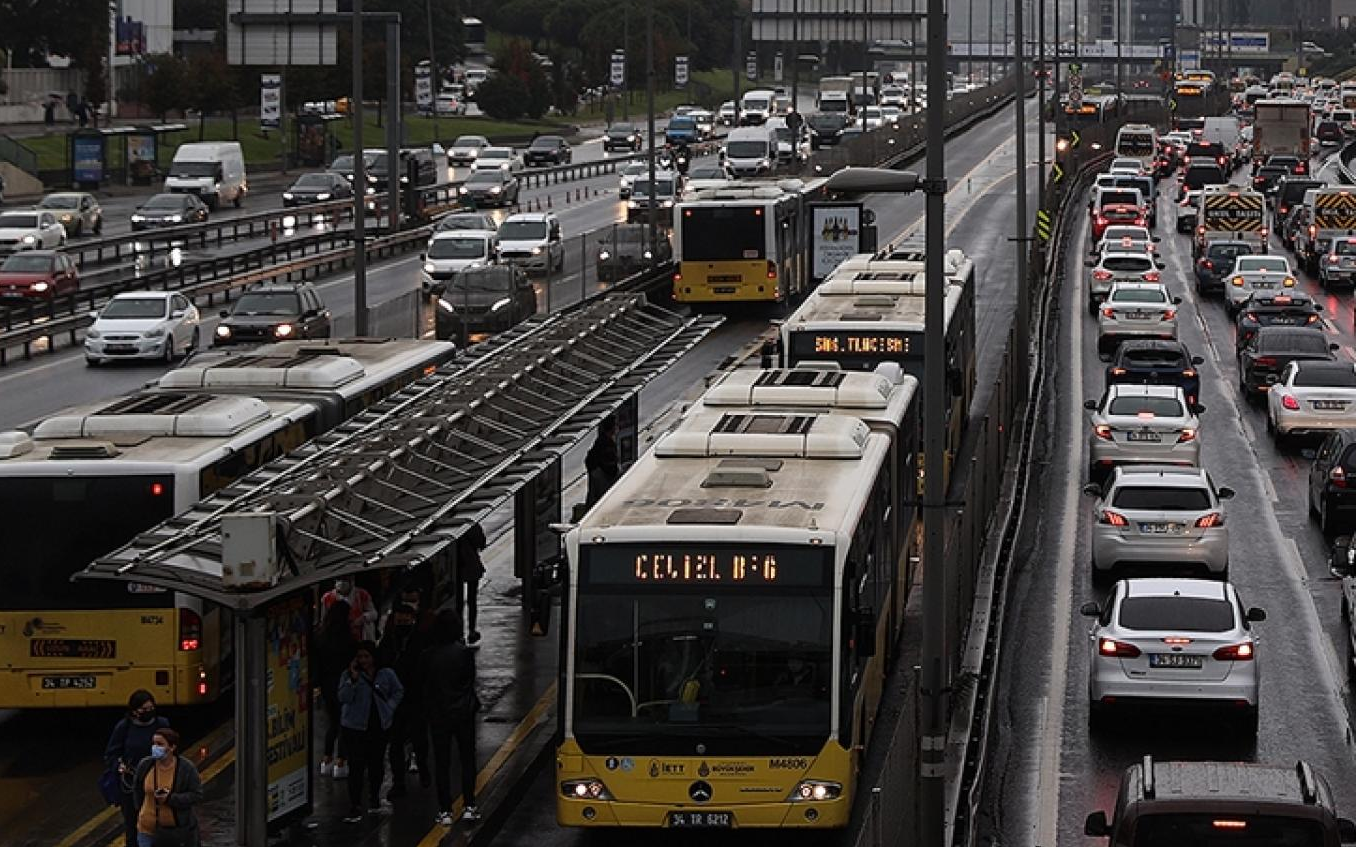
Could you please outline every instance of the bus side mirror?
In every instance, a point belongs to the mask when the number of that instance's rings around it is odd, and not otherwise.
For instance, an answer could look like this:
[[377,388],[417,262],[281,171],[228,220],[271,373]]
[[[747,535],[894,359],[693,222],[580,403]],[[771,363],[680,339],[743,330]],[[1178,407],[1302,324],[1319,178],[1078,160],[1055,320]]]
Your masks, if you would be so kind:
[[1347,818],[1338,818],[1338,830],[1340,842],[1344,844],[1356,842],[1356,823]]

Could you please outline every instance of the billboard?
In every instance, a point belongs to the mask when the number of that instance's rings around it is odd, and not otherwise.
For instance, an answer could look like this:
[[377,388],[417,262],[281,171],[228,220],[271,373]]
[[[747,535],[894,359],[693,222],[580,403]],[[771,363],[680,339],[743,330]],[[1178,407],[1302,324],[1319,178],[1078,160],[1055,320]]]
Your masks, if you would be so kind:
[[129,17],[116,20],[115,32],[116,42],[116,55],[123,56],[139,56],[145,52],[145,28],[143,22],[133,20]]
[[261,74],[260,127],[266,129],[275,129],[281,127],[281,92],[282,78],[280,74]]
[[307,809],[310,804],[311,782],[310,752],[311,686],[308,648],[312,610],[308,596],[295,596],[275,604],[268,610],[266,626],[266,704],[267,820],[271,826],[291,813]]
[[811,232],[813,264],[812,271],[813,277],[818,280],[824,279],[844,261],[860,252],[861,222],[862,204],[823,204],[814,206]]
[[1270,34],[1265,32],[1237,32],[1227,33],[1222,36],[1216,33],[1202,33],[1200,37],[1202,49],[1212,52],[1255,53],[1270,53]]

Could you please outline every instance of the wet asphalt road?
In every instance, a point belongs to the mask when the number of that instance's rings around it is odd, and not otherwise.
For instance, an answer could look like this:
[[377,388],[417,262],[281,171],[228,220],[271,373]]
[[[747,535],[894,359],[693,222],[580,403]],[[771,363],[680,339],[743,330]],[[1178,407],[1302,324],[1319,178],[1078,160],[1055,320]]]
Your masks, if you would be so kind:
[[[1194,354],[1206,357],[1202,367],[1202,464],[1219,484],[1239,492],[1227,505],[1232,579],[1245,605],[1263,606],[1269,618],[1257,626],[1262,687],[1260,732],[1256,742],[1237,736],[1224,721],[1168,713],[1126,716],[1110,732],[1093,735],[1087,727],[1088,621],[1076,612],[1082,602],[1104,598],[1090,581],[1091,499],[1080,492],[1085,481],[1088,422],[1082,402],[1102,395],[1104,365],[1096,356],[1096,322],[1087,314],[1084,258],[1089,236],[1086,219],[1076,229],[1054,331],[1053,386],[1042,409],[1030,504],[1015,559],[1005,629],[1004,657],[991,742],[993,751],[981,819],[981,842],[1048,847],[1103,843],[1083,836],[1083,819],[1091,810],[1112,810],[1122,771],[1148,753],[1160,759],[1237,760],[1288,766],[1303,757],[1329,778],[1342,814],[1356,813],[1356,761],[1353,757],[1345,639],[1339,616],[1340,584],[1327,570],[1325,541],[1306,511],[1308,460],[1296,449],[1278,451],[1266,434],[1265,409],[1248,405],[1239,393],[1232,324],[1218,297],[1196,294],[1188,236],[1174,233],[1175,210],[1170,198],[1159,200],[1161,250],[1168,263],[1163,276],[1172,292],[1182,297],[1180,333]],[[1299,283],[1323,304],[1326,328],[1349,361],[1356,342],[1351,293],[1327,294],[1300,272]],[[1162,180],[1159,191],[1175,197],[1176,179]],[[1272,254],[1290,255],[1273,237]]]

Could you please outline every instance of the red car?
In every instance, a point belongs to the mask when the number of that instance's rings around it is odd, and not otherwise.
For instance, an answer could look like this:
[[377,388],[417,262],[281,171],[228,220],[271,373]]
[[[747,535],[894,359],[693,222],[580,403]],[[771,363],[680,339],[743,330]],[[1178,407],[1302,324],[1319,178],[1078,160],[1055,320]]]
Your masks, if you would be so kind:
[[1141,204],[1142,200],[1138,191],[1118,188],[1099,188],[1089,204],[1093,242],[1100,240],[1108,226],[1119,225],[1147,226],[1147,209]]
[[26,251],[10,255],[0,266],[0,300],[31,299],[52,299],[59,295],[77,291],[79,287],[79,275],[75,264],[66,254],[53,251]]

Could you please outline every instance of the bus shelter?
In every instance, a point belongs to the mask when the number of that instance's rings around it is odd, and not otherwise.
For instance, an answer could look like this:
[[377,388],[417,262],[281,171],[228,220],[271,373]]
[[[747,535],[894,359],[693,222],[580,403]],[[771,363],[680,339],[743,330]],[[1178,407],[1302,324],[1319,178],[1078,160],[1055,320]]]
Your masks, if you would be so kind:
[[108,184],[127,184],[148,185],[161,175],[161,163],[167,135],[187,130],[185,123],[80,129],[69,133],[67,147],[70,185],[77,188],[92,190]]
[[301,113],[296,115],[292,123],[293,129],[293,165],[301,167],[323,167],[328,165],[337,154],[339,143],[336,132],[337,122],[344,121],[344,116],[337,113]]

